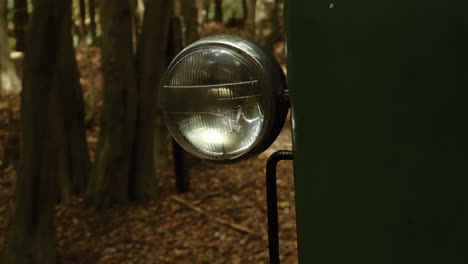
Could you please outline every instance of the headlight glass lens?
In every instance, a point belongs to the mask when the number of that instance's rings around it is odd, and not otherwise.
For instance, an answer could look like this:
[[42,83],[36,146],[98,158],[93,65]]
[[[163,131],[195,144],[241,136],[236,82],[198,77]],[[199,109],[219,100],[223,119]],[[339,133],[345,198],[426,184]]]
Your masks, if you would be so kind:
[[169,129],[176,139],[182,146],[201,158],[213,160],[232,160],[251,150],[264,131],[263,127],[265,114],[269,114],[270,106],[267,100],[268,96],[262,86],[267,85],[264,75],[255,64],[255,62],[235,51],[222,47],[206,47],[195,49],[188,53],[171,66],[166,76],[163,91],[165,115]]

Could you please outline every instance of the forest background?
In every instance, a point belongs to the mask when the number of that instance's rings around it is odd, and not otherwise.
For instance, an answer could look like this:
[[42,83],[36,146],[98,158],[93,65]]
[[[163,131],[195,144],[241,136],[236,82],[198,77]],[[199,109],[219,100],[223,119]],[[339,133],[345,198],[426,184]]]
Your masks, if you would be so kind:
[[[291,149],[290,123],[286,124],[280,137],[271,148],[256,158],[233,165],[223,165],[201,162],[184,153],[174,167],[174,151],[179,148],[171,139],[160,116],[157,93],[167,64],[185,46],[205,36],[221,34],[235,34],[254,40],[277,57],[285,71],[283,9],[284,1],[276,0],[0,0],[0,263],[46,263],[268,263],[264,169],[266,159],[276,149]],[[291,163],[283,163],[278,170],[281,263],[297,263],[293,183]],[[174,181],[174,169],[184,176],[185,182]]]

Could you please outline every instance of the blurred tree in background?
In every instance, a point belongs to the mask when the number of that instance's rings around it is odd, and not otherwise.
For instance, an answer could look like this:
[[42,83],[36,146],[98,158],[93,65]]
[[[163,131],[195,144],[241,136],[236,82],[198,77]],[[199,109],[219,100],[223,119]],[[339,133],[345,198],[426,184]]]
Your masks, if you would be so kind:
[[[162,84],[163,75],[166,67],[166,50],[168,41],[169,27],[170,20],[173,8],[173,0],[155,0],[148,2],[137,54],[137,96],[138,102],[135,147],[133,158],[133,184],[131,185],[133,189],[133,199],[137,201],[155,197],[156,189],[154,157],[155,121],[157,114],[155,102],[158,102],[159,90]],[[167,148],[168,140],[156,143]]]
[[70,30],[71,26],[71,1],[36,0],[30,29],[26,38],[23,84],[21,110],[21,157],[17,175],[14,224],[9,245],[9,253],[6,263],[16,264],[43,263],[52,264],[56,262],[55,252],[54,219],[55,206],[57,199],[68,200],[74,192],[82,190],[85,185],[89,163],[84,133],[82,93],[78,81],[78,74]]
[[15,49],[18,51],[24,51],[25,43],[25,32],[26,26],[28,22],[29,17],[28,10],[28,4],[27,0],[14,0],[14,7],[13,11],[14,23],[14,28],[16,43]]
[[97,32],[96,13],[96,0],[89,0],[88,5],[89,23],[89,28],[90,36],[92,41],[95,41],[97,36]]
[[[20,133],[20,157],[17,173],[14,220],[6,263],[55,263],[54,209],[57,202],[67,202],[76,194],[86,194],[87,207],[99,211],[128,201],[141,201],[158,197],[156,168],[167,168],[170,160],[170,140],[162,118],[158,95],[166,65],[182,48],[194,42],[212,28],[225,29],[244,34],[255,40],[271,52],[280,35],[278,12],[282,6],[275,0],[61,0],[0,0],[0,95],[4,97],[21,92],[21,128],[7,134]],[[185,179],[177,183],[180,190],[188,190],[189,170],[195,160],[178,146],[174,145],[175,169]],[[92,163],[89,156],[85,132],[97,127],[97,148],[90,150]],[[102,69],[93,65],[96,54],[102,54]],[[88,80],[79,75],[76,56],[85,58],[80,71]],[[92,94],[87,100],[84,108],[83,92]],[[2,166],[10,166],[5,154],[2,158]],[[79,84],[88,81],[86,91]],[[102,84],[99,77],[102,70]]]
[[104,0],[101,5],[107,8],[101,8],[102,36],[103,100],[103,105],[99,138],[96,154],[96,158],[88,191],[91,205],[94,209],[105,209],[116,203],[130,201],[129,191],[131,167],[131,158],[133,150],[137,106],[135,61],[133,52],[131,14],[129,0]]
[[223,13],[222,4],[222,0],[215,0],[215,11],[214,20],[217,22],[222,22],[223,20]]
[[187,45],[192,43],[199,39],[200,29],[201,25],[199,19],[201,10],[200,1],[196,0],[197,1],[191,0],[181,0],[182,14],[184,19],[185,29],[185,41]]
[[104,0],[103,4],[108,8],[101,9],[101,14],[103,33],[102,37],[104,92],[101,127],[95,162],[88,192],[90,206],[95,209],[100,210],[108,208],[116,203],[154,198],[156,194],[156,184],[153,153],[154,121],[156,89],[161,82],[165,61],[165,49],[172,1],[162,0],[148,2],[141,36],[136,58],[133,52],[132,33],[132,8],[127,0]]

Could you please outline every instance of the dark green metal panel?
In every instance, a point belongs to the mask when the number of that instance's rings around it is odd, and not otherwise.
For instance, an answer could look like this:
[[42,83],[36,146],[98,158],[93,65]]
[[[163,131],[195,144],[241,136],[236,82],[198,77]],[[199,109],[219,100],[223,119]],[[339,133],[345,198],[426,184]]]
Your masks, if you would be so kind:
[[468,1],[422,0],[336,0],[335,8],[329,9],[329,0],[286,0],[288,80],[292,98],[294,143],[294,157],[300,264],[342,264],[346,263],[371,264],[400,263],[409,264],[424,263],[451,264],[468,263],[468,16]]

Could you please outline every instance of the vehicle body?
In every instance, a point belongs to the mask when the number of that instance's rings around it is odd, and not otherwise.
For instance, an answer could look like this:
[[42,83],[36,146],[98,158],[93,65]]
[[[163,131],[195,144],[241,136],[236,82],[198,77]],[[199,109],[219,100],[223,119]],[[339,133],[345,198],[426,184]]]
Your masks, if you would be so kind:
[[446,264],[468,263],[468,129],[466,120],[468,113],[468,2],[427,0],[337,1],[322,0],[306,1],[285,0],[287,48],[288,86],[290,91],[293,123],[294,159],[299,264],[340,264],[344,263],[377,264],[435,263]]

